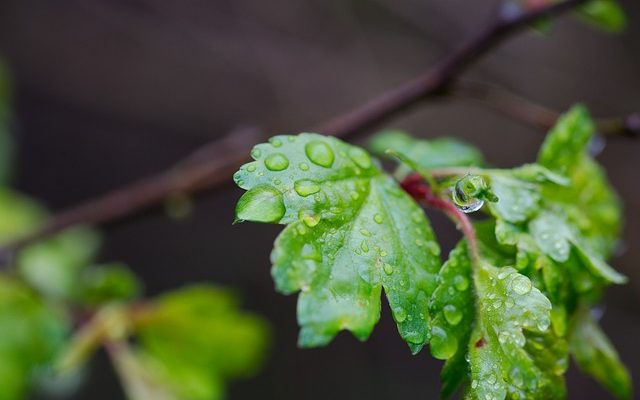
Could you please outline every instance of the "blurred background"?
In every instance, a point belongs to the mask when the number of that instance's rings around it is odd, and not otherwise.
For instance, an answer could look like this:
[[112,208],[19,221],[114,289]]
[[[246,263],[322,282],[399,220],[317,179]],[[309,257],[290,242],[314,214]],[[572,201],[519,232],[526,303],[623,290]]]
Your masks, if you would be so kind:
[[[56,211],[165,169],[201,145],[244,125],[257,125],[267,133],[296,133],[342,112],[418,74],[484,26],[499,2],[491,0],[225,0],[4,0],[0,2],[0,51],[14,75],[17,163],[14,181],[17,188],[41,200]],[[231,187],[199,198],[190,217],[176,222],[159,209],[106,227],[102,261],[124,261],[143,277],[149,295],[193,282],[212,281],[238,289],[247,307],[271,320],[275,338],[267,365],[259,376],[232,384],[229,399],[345,399],[438,398],[440,363],[424,351],[414,358],[398,335],[387,308],[368,343],[360,343],[344,332],[326,349],[297,350],[296,297],[276,294],[269,272],[269,252],[280,227],[255,224],[231,225],[234,205],[242,190]],[[629,17],[628,31],[621,35],[602,34],[573,19],[561,18],[548,37],[529,32],[513,38],[472,69],[466,76],[500,85],[560,111],[579,101],[587,103],[595,116],[625,115],[640,110],[640,1],[622,0]],[[611,263],[630,278],[630,284],[609,289],[602,324],[636,379],[640,376],[640,246],[640,188],[637,175],[640,168],[640,140],[611,139],[599,158],[624,200],[627,214],[625,234],[626,250]],[[387,123],[426,138],[447,135],[460,137],[479,147],[493,164],[507,167],[533,160],[543,137],[542,133],[475,104],[461,101],[429,102]],[[93,362],[88,381],[74,399],[123,399],[123,394],[104,354]],[[573,368],[567,373],[571,399],[604,399],[609,395]],[[448,221],[433,214],[435,229],[447,252],[460,236]]]

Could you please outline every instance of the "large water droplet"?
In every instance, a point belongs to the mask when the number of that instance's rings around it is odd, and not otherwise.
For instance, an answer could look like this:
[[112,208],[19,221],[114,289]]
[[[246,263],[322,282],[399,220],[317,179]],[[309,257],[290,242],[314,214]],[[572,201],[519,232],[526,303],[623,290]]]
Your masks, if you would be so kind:
[[285,205],[281,193],[276,189],[269,186],[257,186],[245,193],[239,200],[236,207],[236,216],[237,220],[246,220],[250,221],[271,223],[280,221],[285,213]]
[[294,189],[298,195],[305,197],[309,196],[316,193],[320,191],[320,187],[318,183],[314,181],[310,180],[299,180],[294,183]]
[[289,165],[289,161],[286,156],[280,153],[273,153],[268,156],[265,160],[265,165],[269,170],[274,171],[281,171],[286,169]]
[[457,325],[461,321],[462,317],[463,316],[461,311],[457,309],[454,305],[450,304],[444,306],[443,311],[444,316],[448,323],[453,326]]
[[318,140],[314,140],[306,144],[305,148],[305,152],[310,161],[317,165],[328,168],[332,166],[335,157],[333,151],[328,144]]
[[356,147],[352,147],[349,151],[348,155],[358,166],[364,169],[370,168],[372,164],[370,156],[365,151],[361,149]]
[[431,332],[431,342],[430,346],[433,357],[443,360],[451,358],[456,352],[458,347],[458,343],[456,338],[447,334],[445,330],[437,326],[433,326]]
[[512,282],[512,288],[514,292],[520,295],[525,295],[529,293],[531,291],[532,287],[530,280],[524,276],[520,275],[516,277],[515,277]]
[[457,181],[452,191],[452,199],[454,203],[459,209],[465,213],[471,213],[479,210],[484,204],[484,200],[478,198],[486,189],[486,184],[482,177],[474,175],[467,175]]

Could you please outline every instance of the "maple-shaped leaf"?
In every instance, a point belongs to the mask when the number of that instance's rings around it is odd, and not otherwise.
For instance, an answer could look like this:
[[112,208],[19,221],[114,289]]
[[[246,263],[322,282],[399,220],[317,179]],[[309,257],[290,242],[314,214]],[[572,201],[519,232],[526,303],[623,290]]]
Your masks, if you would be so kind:
[[436,275],[440,266],[439,247],[424,213],[390,176],[383,172],[366,151],[333,138],[314,134],[302,134],[295,136],[275,136],[267,143],[257,145],[251,153],[255,161],[244,165],[234,176],[236,183],[247,191],[238,201],[235,219],[288,224],[276,241],[272,256],[272,273],[278,290],[284,293],[301,291],[298,301],[298,320],[301,327],[299,342],[304,347],[325,345],[342,329],[349,330],[362,341],[368,337],[379,318],[383,287],[402,337],[414,352],[418,352],[430,337],[428,302],[436,284]]
[[581,370],[590,375],[611,392],[619,399],[632,399],[632,388],[630,375],[620,360],[615,349],[597,323],[590,314],[588,307],[582,306],[574,316],[571,325],[571,331],[569,338],[571,353]]

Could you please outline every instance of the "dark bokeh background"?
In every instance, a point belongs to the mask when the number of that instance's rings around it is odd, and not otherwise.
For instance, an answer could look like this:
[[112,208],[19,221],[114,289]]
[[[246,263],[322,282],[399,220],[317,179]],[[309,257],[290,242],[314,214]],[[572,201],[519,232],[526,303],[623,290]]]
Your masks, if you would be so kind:
[[[16,185],[57,210],[164,169],[194,149],[242,124],[255,124],[272,133],[297,132],[361,102],[421,72],[485,23],[499,1],[437,0],[65,0],[1,0],[0,5],[0,48],[16,76],[19,158]],[[247,308],[265,315],[273,324],[275,339],[270,359],[261,376],[231,385],[230,399],[346,399],[437,398],[440,363],[424,352],[413,358],[397,334],[387,309],[368,343],[361,343],[343,333],[326,349],[300,351],[296,347],[295,297],[275,293],[269,274],[269,251],[279,228],[254,224],[231,226],[234,203],[241,191],[230,188],[199,199],[190,219],[173,221],[158,210],[106,228],[103,260],[123,260],[143,276],[150,295],[190,282],[208,280],[235,287],[243,294]],[[622,1],[630,16],[629,31],[620,37],[601,34],[564,17],[549,38],[525,33],[505,44],[468,73],[471,77],[501,84],[546,105],[563,110],[575,101],[585,101],[597,116],[624,114],[640,110],[640,2]],[[610,289],[603,324],[637,379],[640,375],[640,247],[640,184],[640,141],[610,140],[600,158],[624,199],[627,208],[626,251],[612,263],[631,278],[629,285]],[[389,122],[389,126],[406,128],[423,137],[450,135],[461,137],[480,147],[494,164],[507,167],[534,159],[542,134],[476,105],[460,102],[441,102],[424,105],[401,118]],[[119,399],[123,397],[104,357],[96,359],[88,383],[76,399]],[[568,375],[571,399],[608,399],[598,386],[572,369]],[[434,227],[447,247],[459,236],[446,220],[434,215]]]

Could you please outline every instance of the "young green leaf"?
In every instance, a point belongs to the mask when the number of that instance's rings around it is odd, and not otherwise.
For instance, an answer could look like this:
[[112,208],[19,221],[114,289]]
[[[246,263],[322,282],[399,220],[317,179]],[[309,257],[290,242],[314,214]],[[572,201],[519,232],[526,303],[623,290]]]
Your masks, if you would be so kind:
[[449,398],[457,388],[468,376],[468,364],[465,358],[467,354],[467,347],[475,317],[474,304],[474,295],[472,281],[472,268],[468,253],[466,241],[461,241],[450,253],[438,276],[438,285],[431,298],[430,305],[432,320],[432,336],[429,349],[434,357],[447,360],[441,373],[442,383],[442,398]]
[[141,351],[163,367],[167,373],[182,370],[198,371],[201,376],[222,379],[251,375],[262,362],[267,344],[268,330],[266,323],[259,317],[251,314],[239,312],[237,301],[233,295],[227,291],[211,285],[198,285],[171,292],[147,303],[135,314],[132,328],[136,335]]
[[620,224],[622,215],[621,204],[617,195],[607,180],[606,174],[588,153],[588,144],[595,131],[595,127],[586,109],[579,105],[574,107],[562,117],[551,131],[542,146],[537,160],[543,166],[567,176],[572,184],[565,187],[544,184],[542,194],[548,204],[553,204],[561,209],[571,224],[577,227],[588,246],[597,254],[604,258],[610,256],[618,242],[621,228]]
[[619,33],[625,30],[627,23],[627,19],[624,11],[616,0],[593,0],[589,1],[578,9],[578,14],[587,22],[607,32],[614,33]]
[[0,380],[1,384],[0,397],[4,400],[19,400],[25,398],[27,393],[34,385],[39,372],[50,367],[61,348],[70,330],[70,322],[64,312],[46,303],[20,281],[4,274],[0,274]]
[[267,143],[256,146],[252,152],[255,161],[244,165],[234,177],[239,186],[249,191],[238,201],[237,218],[289,224],[276,241],[272,257],[273,266],[272,273],[278,289],[285,294],[301,291],[298,302],[298,319],[301,326],[300,345],[308,347],[327,344],[341,329],[351,330],[360,340],[366,340],[379,318],[381,292],[384,288],[401,335],[415,353],[419,351],[429,338],[428,300],[436,285],[436,275],[440,267],[439,248],[427,219],[413,200],[401,190],[395,181],[381,170],[365,151],[334,138],[311,134],[303,134],[296,136],[276,136]]
[[[532,283],[528,278],[509,267],[498,268],[483,262],[476,272],[474,280],[477,298],[476,309],[477,316],[469,347],[471,378],[470,393],[477,399],[493,398],[502,399],[509,395],[509,398],[536,399],[562,398],[564,393],[563,381],[561,377],[566,368],[566,351],[559,351],[552,357],[543,353],[548,351],[544,344],[545,339],[562,350],[563,346],[549,336],[551,303]],[[549,360],[553,364],[549,369]]]
[[571,332],[569,338],[571,353],[581,370],[590,375],[619,399],[632,399],[632,387],[630,374],[620,360],[616,351],[591,315],[587,307],[581,307],[575,314],[571,323]]
[[[456,166],[479,166],[484,164],[483,157],[479,150],[467,143],[461,140],[452,138],[441,138],[429,140],[423,140],[417,139],[402,131],[396,130],[387,130],[377,134],[370,140],[369,147],[373,153],[383,156],[389,149],[404,156],[426,170],[436,168]],[[407,173],[407,168],[401,167],[401,172]]]

